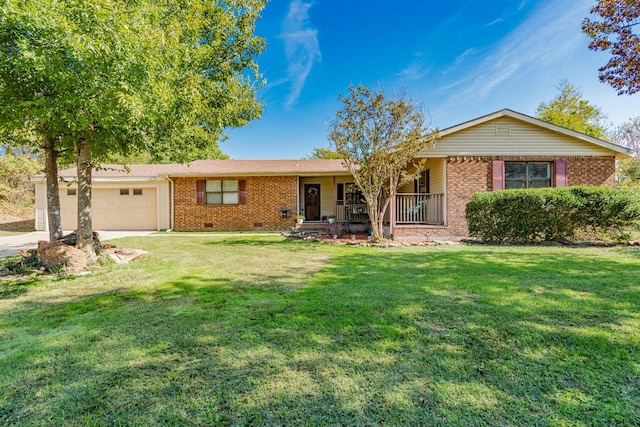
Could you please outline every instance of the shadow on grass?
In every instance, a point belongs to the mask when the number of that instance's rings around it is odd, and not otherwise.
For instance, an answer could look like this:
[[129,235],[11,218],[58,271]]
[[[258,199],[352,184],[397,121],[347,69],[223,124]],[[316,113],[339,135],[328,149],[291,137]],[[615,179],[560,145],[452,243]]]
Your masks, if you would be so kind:
[[[640,351],[637,329],[640,292],[635,264],[582,252],[490,248],[435,251],[350,248],[303,272],[290,267],[278,274],[241,274],[217,277],[200,273],[170,276],[150,289],[83,295],[71,301],[18,308],[13,322],[29,317],[55,318],[55,322],[33,331],[25,326],[21,339],[2,347],[2,365],[8,368],[0,377],[0,421],[12,423],[20,416],[26,423],[224,425],[344,424],[441,425],[546,425],[550,424],[627,425],[640,423],[640,396],[637,369]],[[293,243],[259,242],[249,238],[247,249],[262,246],[255,263],[268,263]],[[295,248],[302,260],[311,262],[321,245],[301,245]]]

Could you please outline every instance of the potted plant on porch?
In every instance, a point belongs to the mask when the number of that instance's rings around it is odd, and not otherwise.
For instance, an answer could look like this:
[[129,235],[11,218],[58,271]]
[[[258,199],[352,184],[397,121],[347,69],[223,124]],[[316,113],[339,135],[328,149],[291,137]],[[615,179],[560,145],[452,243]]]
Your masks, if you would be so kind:
[[305,217],[304,215],[297,215],[296,218],[298,224],[300,224],[304,223]]
[[328,221],[330,224],[335,223],[336,220],[336,216],[334,215],[330,215],[326,218],[328,218]]

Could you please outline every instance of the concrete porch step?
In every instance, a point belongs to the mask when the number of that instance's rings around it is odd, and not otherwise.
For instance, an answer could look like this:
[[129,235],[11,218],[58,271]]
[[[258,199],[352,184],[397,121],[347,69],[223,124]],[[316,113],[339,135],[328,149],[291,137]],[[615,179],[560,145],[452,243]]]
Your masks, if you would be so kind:
[[301,224],[297,223],[295,228],[296,232],[317,233],[326,233],[326,228],[328,224],[323,222],[305,222]]

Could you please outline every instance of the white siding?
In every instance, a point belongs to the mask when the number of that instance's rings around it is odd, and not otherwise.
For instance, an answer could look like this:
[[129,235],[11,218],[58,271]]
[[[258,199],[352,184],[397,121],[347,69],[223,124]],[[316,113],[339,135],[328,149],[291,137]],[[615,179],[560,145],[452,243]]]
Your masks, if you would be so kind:
[[47,230],[47,215],[46,186],[44,182],[35,182],[35,229],[38,231],[43,231]]
[[438,158],[434,159],[428,159],[426,168],[430,170],[430,193],[434,194],[443,193],[445,192],[444,179],[444,166],[447,159],[441,159]]
[[167,230],[171,228],[171,223],[170,219],[171,211],[170,207],[171,205],[170,189],[169,182],[167,181],[158,183],[157,196],[158,224],[158,230]]
[[420,151],[420,157],[441,157],[461,155],[467,156],[518,155],[539,155],[556,156],[560,155],[583,156],[610,156],[616,153],[603,147],[509,117],[501,117],[442,137],[433,148]]

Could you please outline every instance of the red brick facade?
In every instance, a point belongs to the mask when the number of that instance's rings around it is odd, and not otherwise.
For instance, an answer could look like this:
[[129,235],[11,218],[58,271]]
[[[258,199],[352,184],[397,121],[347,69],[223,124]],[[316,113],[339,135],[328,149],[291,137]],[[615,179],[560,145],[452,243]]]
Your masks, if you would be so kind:
[[567,185],[571,186],[580,185],[589,185],[615,187],[615,160],[613,156],[588,157],[578,156],[563,156],[559,157],[547,156],[506,156],[492,157],[458,156],[448,158],[446,169],[446,211],[447,225],[443,227],[431,226],[395,226],[394,231],[394,238],[399,239],[441,237],[456,237],[468,235],[465,213],[466,206],[475,192],[492,190],[492,160],[517,161],[544,161],[567,160]]
[[[174,178],[175,185],[174,206],[174,230],[181,231],[261,231],[287,230],[295,224],[297,197],[297,176],[254,176],[246,177],[230,176],[228,177]],[[246,196],[244,204],[230,205],[206,205],[197,203],[196,181],[200,179],[246,180]],[[291,215],[287,220],[283,219],[280,210],[288,209]]]
[[[297,209],[297,194],[298,178],[294,176],[230,176],[210,178],[215,179],[242,180],[246,181],[246,200],[245,204],[229,205],[206,205],[197,203],[197,180],[206,178],[174,178],[175,185],[174,206],[174,230],[179,231],[254,231],[287,230],[294,226]],[[615,160],[613,156],[590,157],[515,156],[488,157],[470,156],[456,156],[447,158],[446,169],[446,226],[427,226],[417,225],[395,226],[393,232],[396,239],[453,237],[468,236],[465,214],[466,205],[475,192],[492,190],[492,160],[517,161],[544,161],[567,160],[567,185],[596,185],[613,187],[615,183]],[[286,220],[281,217],[281,209],[289,209],[291,216]]]

